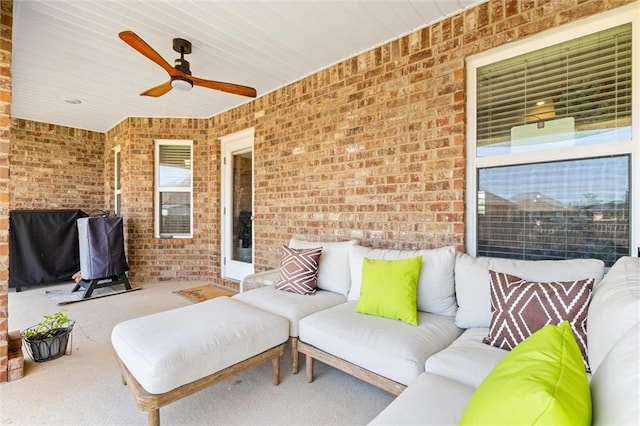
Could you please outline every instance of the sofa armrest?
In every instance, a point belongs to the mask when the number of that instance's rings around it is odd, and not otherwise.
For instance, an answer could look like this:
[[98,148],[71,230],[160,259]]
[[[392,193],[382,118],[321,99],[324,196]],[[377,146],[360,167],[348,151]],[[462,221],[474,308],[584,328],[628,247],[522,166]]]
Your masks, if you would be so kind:
[[248,291],[254,289],[264,286],[270,285],[274,285],[277,281],[279,279],[281,268],[277,268],[269,270],[248,275],[244,277],[240,284],[240,292]]

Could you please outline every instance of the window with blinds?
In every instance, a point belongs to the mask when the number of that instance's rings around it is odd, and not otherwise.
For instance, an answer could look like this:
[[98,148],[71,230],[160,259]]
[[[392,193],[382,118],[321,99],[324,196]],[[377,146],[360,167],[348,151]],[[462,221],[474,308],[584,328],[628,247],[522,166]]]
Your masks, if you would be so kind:
[[478,193],[477,254],[483,256],[518,258],[531,260],[581,258],[599,258],[610,267],[620,256],[629,255],[630,215],[629,155],[611,157],[487,168],[478,170],[479,189]]
[[577,22],[572,28],[581,30],[578,38],[570,25],[561,31],[551,32],[467,58],[468,86],[471,102],[468,112],[468,129],[467,209],[469,220],[467,239],[469,253],[476,255],[530,260],[582,258],[600,258],[608,267],[640,245],[640,231],[634,220],[640,219],[640,163],[637,130],[633,130],[634,108],[640,98],[632,89],[634,83],[633,56],[638,49],[632,26],[638,24],[640,17],[621,10],[609,13],[602,24],[593,25],[593,33]]
[[157,237],[191,237],[192,233],[192,141],[156,141],[156,185],[155,232]]
[[477,155],[481,156],[620,141],[631,139],[632,75],[632,42],[631,23],[620,26],[477,68]]

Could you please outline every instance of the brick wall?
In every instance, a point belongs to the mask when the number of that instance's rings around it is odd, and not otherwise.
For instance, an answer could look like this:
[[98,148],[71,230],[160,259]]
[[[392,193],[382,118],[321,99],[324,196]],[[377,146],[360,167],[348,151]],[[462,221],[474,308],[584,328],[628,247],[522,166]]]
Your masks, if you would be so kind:
[[79,208],[88,213],[95,209],[105,209],[104,174],[105,161],[104,156],[105,134],[44,123],[23,120],[13,118],[12,123],[11,145],[10,154],[11,162],[10,167],[11,171],[10,190],[11,196],[10,209],[52,209]]
[[[254,221],[256,270],[279,265],[280,247],[292,236],[320,240],[358,239],[363,244],[376,247],[426,248],[452,244],[464,250],[465,95],[465,57],[632,1],[628,0],[567,0],[560,2],[536,0],[493,0],[335,65],[239,107],[209,119],[128,118],[104,135],[104,180],[95,183],[97,192],[102,194],[104,205],[113,211],[113,147],[120,144],[122,163],[122,207],[132,279],[136,284],[157,280],[207,280],[220,283],[220,137],[255,126],[255,198]],[[153,236],[153,139],[194,139],[194,239],[157,240]],[[58,136],[65,131],[50,130]]]
[[[121,202],[127,240],[126,244],[132,283],[168,280],[213,280],[213,264],[219,256],[219,247],[212,244],[218,233],[219,201],[219,147],[209,139],[209,120],[189,119],[129,118],[107,133],[105,153],[109,202],[113,207],[114,157],[113,148],[119,145],[121,150]],[[154,143],[155,139],[189,139],[194,141],[193,148],[194,165],[193,180],[194,224],[192,239],[154,239]]]
[[0,382],[7,382],[8,354],[8,221],[9,199],[9,153],[11,137],[11,71],[12,21],[13,4],[12,0],[0,0]]
[[213,118],[212,132],[219,137],[245,127],[255,126],[255,261],[257,271],[279,265],[280,248],[291,236],[321,240],[358,239],[363,245],[391,248],[427,248],[453,244],[464,251],[465,129],[465,57],[620,5],[631,1],[534,1],[498,0],[486,3],[333,66],[260,98],[252,103]]

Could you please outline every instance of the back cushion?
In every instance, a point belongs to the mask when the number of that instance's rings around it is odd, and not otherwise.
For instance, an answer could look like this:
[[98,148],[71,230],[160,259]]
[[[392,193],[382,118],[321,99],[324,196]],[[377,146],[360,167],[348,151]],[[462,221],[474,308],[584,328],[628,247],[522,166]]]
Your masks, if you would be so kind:
[[593,410],[592,425],[635,425],[640,424],[640,410],[638,401],[640,401],[640,387],[638,382],[640,374],[640,327],[637,322],[633,327],[627,330],[606,355],[600,363],[590,382]]
[[587,331],[588,353],[592,371],[596,371],[599,365],[618,339],[630,328],[637,324],[640,320],[640,258],[623,257],[612,266],[604,279],[594,286],[592,298],[587,317]]
[[418,283],[417,306],[419,311],[450,316],[456,315],[456,307],[454,283],[455,246],[426,250],[409,250],[375,249],[354,245],[350,247],[349,259],[351,267],[351,290],[348,296],[348,301],[355,301],[359,300],[362,281],[362,267],[364,258],[391,260],[412,258],[418,256],[422,256],[422,263]]
[[340,294],[346,297],[348,295],[351,284],[350,280],[349,247],[358,243],[358,240],[352,240],[340,242],[318,242],[306,241],[292,238],[289,243],[289,248],[300,249],[306,249],[322,247],[322,253],[320,257],[318,267],[317,288]]
[[594,259],[578,259],[554,261],[530,261],[484,257],[475,257],[462,253],[457,253],[455,264],[455,288],[458,307],[456,315],[456,325],[461,328],[489,327],[491,320],[490,279],[489,270],[511,274],[528,281],[537,281],[541,282],[554,281],[570,281],[588,278],[594,278],[596,283],[602,279],[604,272],[604,262]]

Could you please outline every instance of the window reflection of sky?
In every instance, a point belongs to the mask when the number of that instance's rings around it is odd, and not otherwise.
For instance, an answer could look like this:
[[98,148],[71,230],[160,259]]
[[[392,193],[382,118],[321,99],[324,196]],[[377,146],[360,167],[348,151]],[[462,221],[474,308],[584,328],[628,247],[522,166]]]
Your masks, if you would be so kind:
[[[603,129],[584,131],[580,131],[576,130],[574,139],[566,141],[572,146],[584,146],[621,141],[625,142],[632,141],[632,130],[631,126],[626,126],[613,129]],[[478,157],[483,157],[508,154],[514,152],[510,141],[485,145],[478,145],[476,151]],[[539,144],[541,150],[545,150],[551,148],[546,144]],[[535,140],[530,144],[531,150],[535,150]],[[524,141],[520,141],[520,149],[527,143]]]
[[501,167],[482,169],[478,171],[480,191],[486,191],[508,200],[523,194],[539,194],[557,201],[566,206],[579,206],[616,201],[621,202],[625,201],[629,190],[629,156],[610,157]]
[[179,167],[164,165],[160,164],[159,181],[160,186],[166,186],[170,187],[172,186],[183,187],[190,186],[191,178],[191,171],[189,167]]

